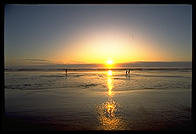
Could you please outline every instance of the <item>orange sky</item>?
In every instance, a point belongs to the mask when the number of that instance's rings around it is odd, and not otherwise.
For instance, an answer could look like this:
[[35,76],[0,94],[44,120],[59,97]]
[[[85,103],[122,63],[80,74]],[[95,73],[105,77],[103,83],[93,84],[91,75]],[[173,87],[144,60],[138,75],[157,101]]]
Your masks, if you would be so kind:
[[32,5],[26,6],[22,4],[20,5],[6,5],[5,12],[5,48],[5,65],[28,65],[34,62],[42,64],[43,63],[68,64],[79,63],[93,63],[104,64],[108,60],[112,60],[115,64],[119,63],[139,61],[192,61],[192,9],[191,5],[161,5],[157,6],[149,5],[95,5],[46,5],[42,6]]

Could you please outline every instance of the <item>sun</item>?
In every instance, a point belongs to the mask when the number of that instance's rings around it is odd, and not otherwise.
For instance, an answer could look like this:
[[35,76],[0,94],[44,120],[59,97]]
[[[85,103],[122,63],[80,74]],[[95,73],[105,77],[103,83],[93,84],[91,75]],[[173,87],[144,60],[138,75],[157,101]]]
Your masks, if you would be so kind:
[[107,60],[107,64],[110,65],[114,64],[113,63],[113,61],[111,60]]
[[110,59],[106,61],[105,66],[109,69],[113,68],[114,67],[114,63],[113,60]]

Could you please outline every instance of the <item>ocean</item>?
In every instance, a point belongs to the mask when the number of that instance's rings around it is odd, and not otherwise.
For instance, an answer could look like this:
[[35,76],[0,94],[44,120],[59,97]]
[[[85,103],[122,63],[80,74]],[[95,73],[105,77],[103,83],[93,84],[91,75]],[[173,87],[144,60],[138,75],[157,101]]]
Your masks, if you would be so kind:
[[132,68],[129,74],[126,75],[124,68],[116,69],[83,69],[68,70],[67,75],[63,69],[55,70],[5,70],[5,111],[7,119],[6,124],[6,130],[90,130],[173,130],[193,130],[192,121],[192,69],[182,68],[143,68]]

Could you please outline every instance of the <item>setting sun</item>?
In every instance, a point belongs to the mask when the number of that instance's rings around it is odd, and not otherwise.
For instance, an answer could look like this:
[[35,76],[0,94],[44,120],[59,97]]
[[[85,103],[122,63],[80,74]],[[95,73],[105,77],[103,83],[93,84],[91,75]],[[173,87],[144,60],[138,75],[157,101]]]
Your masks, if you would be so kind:
[[106,61],[106,65],[109,69],[113,67],[115,66],[112,64],[114,64],[112,60],[108,60]]
[[112,60],[108,60],[107,63],[108,65],[112,65],[113,63],[113,61]]

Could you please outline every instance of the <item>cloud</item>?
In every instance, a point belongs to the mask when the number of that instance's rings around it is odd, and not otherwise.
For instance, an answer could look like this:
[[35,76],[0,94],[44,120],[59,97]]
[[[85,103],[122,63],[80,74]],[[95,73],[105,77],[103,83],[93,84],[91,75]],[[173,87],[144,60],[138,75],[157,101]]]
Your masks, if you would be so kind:
[[49,62],[49,60],[41,59],[24,59],[24,60],[36,62]]
[[44,59],[39,59],[30,58],[26,59],[22,59],[25,61],[25,64],[34,65],[40,65],[53,64],[51,61]]

